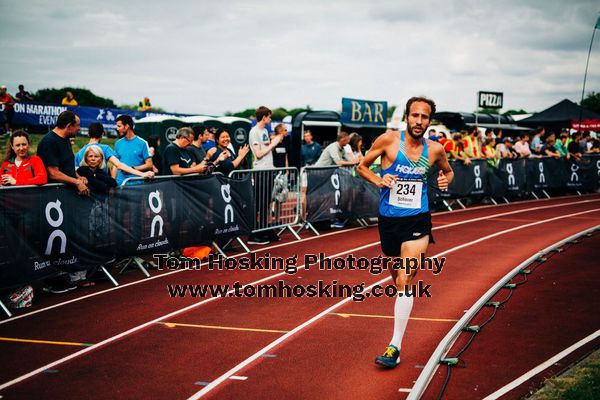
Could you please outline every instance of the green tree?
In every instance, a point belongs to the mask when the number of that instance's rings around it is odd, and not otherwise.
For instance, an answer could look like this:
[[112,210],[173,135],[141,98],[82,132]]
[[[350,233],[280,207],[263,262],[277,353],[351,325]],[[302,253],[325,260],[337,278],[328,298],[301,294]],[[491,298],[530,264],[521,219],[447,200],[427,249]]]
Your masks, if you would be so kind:
[[501,114],[504,115],[512,115],[525,114],[529,114],[528,112],[522,109],[516,110],[511,109]]
[[[137,111],[138,109],[138,105],[136,104],[122,104],[117,106],[118,109]],[[168,113],[170,112],[164,110],[163,108],[152,106],[152,108],[151,112],[162,113]]]
[[600,92],[597,93],[592,91],[588,93],[584,100],[582,101],[580,105],[584,108],[590,111],[600,114]]
[[104,108],[117,108],[113,100],[108,98],[104,98],[96,95],[89,90],[82,88],[65,87],[60,89],[50,88],[39,89],[34,95],[34,97],[39,103],[54,104],[61,104],[63,98],[64,98],[67,91],[71,91],[73,94],[75,99],[80,106],[84,106]]
[[387,120],[390,121],[397,107],[396,105],[390,105],[392,106],[388,106],[387,111]]
[[480,108],[475,111],[476,113],[493,114],[498,114],[500,110],[499,109],[485,108]]
[[276,121],[280,121],[288,115],[288,111],[284,108],[283,107],[279,107],[272,110],[272,119]]

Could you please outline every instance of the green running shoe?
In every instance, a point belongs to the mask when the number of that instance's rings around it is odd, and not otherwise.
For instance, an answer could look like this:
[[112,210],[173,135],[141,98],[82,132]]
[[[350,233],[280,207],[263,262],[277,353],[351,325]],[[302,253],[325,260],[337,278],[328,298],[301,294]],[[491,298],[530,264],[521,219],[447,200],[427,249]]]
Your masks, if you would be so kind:
[[386,368],[393,368],[397,366],[400,362],[400,354],[399,349],[395,346],[390,344],[387,348],[383,355],[376,358],[375,363]]

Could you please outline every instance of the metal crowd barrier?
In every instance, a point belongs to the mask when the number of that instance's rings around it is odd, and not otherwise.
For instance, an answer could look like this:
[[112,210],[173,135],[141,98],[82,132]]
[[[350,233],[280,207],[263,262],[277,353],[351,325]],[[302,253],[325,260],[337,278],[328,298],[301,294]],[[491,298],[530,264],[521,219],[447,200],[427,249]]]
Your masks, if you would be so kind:
[[233,170],[228,177],[235,179],[242,179],[249,175],[253,184],[254,189],[255,209],[257,218],[253,234],[279,229],[278,236],[288,228],[297,240],[301,239],[292,227],[297,224],[300,219],[301,206],[300,187],[300,176],[297,168],[291,167],[284,168]]

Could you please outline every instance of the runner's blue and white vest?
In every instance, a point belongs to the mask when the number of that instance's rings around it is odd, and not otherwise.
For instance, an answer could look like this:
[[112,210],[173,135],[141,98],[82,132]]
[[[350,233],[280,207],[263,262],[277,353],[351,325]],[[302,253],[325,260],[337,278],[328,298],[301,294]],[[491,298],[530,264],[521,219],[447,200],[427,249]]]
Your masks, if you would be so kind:
[[398,175],[398,180],[392,189],[388,188],[382,188],[380,192],[380,201],[379,214],[386,217],[403,217],[415,215],[429,211],[427,191],[427,175],[430,167],[429,164],[427,144],[426,139],[423,137],[423,151],[418,161],[413,163],[407,156],[405,150],[405,132],[401,130],[400,137],[400,142],[398,152],[394,161],[388,168],[382,169],[381,176],[387,174]]

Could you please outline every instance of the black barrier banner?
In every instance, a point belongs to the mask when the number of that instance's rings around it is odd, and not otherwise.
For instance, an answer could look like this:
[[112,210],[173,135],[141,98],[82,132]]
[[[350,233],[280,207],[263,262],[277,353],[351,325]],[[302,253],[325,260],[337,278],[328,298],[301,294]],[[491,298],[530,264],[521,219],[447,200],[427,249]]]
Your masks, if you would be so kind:
[[312,222],[359,217],[374,217],[378,215],[379,203],[379,189],[358,177],[352,176],[352,170],[345,168],[307,168],[307,208],[308,220]]
[[104,251],[112,245],[110,236],[97,237],[97,232],[89,229],[92,222],[90,217],[97,204],[107,204],[107,198],[78,196],[73,190],[60,186],[51,185],[46,187],[0,190],[0,288],[19,285],[54,275],[61,271],[73,271],[94,268],[110,259],[112,254]]
[[532,158],[527,160],[526,164],[527,176],[526,180],[527,184],[527,191],[532,192],[545,190],[550,187],[549,180],[555,179],[549,174],[552,170],[550,166],[547,158]]
[[116,254],[122,256],[155,253],[203,244],[209,244],[213,241],[232,238],[250,233],[253,227],[254,213],[252,190],[250,179],[234,180],[218,175],[207,177],[198,176],[148,182],[142,185],[126,186],[115,191],[115,232],[117,236]]
[[488,163],[484,160],[472,160],[471,165],[466,165],[461,161],[454,161],[450,163],[455,175],[453,182],[449,186],[448,191],[445,197],[459,198],[473,196],[483,196],[489,194],[488,175]]
[[598,180],[599,172],[598,165],[600,160],[600,156],[583,156],[580,161],[573,160],[569,163],[568,161],[570,173],[567,182],[567,189],[590,192],[595,192],[598,188]]
[[[499,177],[500,176],[508,194],[516,197],[520,197],[524,196],[526,189],[527,174],[526,159],[501,159],[498,166]],[[496,197],[493,193],[492,196]]]
[[226,239],[248,234],[252,231],[254,217],[252,189],[250,179],[232,180],[219,175],[207,177],[195,177],[161,180],[116,189],[110,195],[85,197],[78,195],[68,187],[51,185],[38,187],[6,189],[0,191],[0,289],[18,286],[55,275],[60,272],[95,268],[113,258],[160,252],[209,243],[214,240]]

